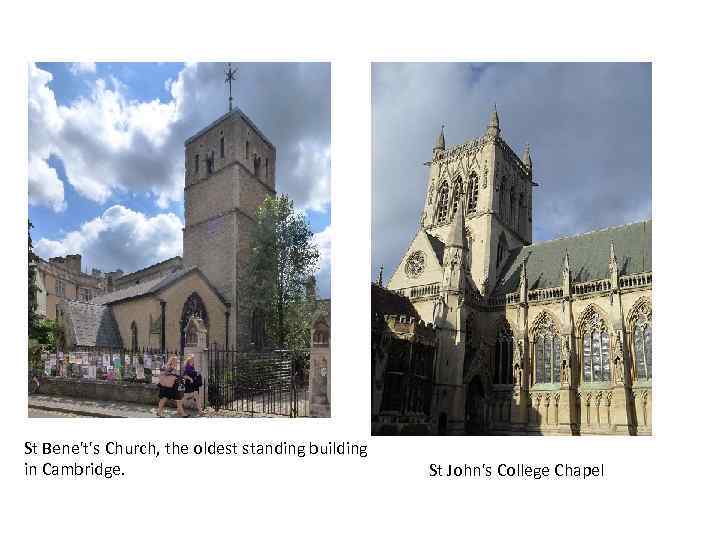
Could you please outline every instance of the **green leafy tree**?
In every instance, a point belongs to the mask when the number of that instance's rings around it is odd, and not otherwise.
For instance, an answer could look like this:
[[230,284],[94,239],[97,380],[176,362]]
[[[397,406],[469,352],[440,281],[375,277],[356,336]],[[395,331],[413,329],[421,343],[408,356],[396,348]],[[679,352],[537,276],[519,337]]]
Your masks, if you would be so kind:
[[257,210],[255,223],[250,232],[250,253],[247,265],[247,278],[240,284],[248,304],[254,314],[255,325],[260,317],[270,340],[275,347],[289,349],[308,347],[309,342],[310,304],[315,298],[308,298],[307,287],[317,270],[320,253],[313,242],[313,234],[304,216],[294,211],[293,203],[285,194],[276,198],[268,197]]
[[28,220],[28,330],[30,338],[34,338],[37,332],[40,319],[37,313],[37,294],[39,290],[36,284],[36,269],[38,258],[34,253],[31,232],[33,226],[30,220]]

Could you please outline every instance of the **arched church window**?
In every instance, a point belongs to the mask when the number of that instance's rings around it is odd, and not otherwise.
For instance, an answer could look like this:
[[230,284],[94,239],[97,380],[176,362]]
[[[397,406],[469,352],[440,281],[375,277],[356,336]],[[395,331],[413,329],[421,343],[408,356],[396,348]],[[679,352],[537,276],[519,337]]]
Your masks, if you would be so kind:
[[645,312],[639,313],[635,322],[633,333],[633,343],[636,379],[641,380],[648,380],[652,378],[652,325],[648,308]]
[[454,216],[457,211],[460,200],[461,193],[462,187],[462,180],[458,177],[454,183],[453,192],[452,217]]
[[507,324],[502,324],[499,330],[496,341],[495,352],[495,358],[493,378],[494,384],[512,384],[512,368],[513,346],[513,335]]
[[560,383],[560,365],[561,361],[560,350],[560,337],[553,321],[547,314],[543,313],[540,317],[539,322],[535,325],[534,336],[534,362],[535,384],[550,383]]
[[206,160],[206,164],[207,174],[209,175],[213,173],[214,169],[214,151],[213,151],[207,156]]
[[505,200],[506,196],[506,179],[504,175],[500,180],[499,195],[499,201],[498,208],[501,220],[506,221],[506,204]]
[[467,207],[468,213],[473,212],[477,210],[478,190],[478,180],[476,175],[473,172],[470,176],[468,191],[468,198]]
[[449,199],[449,188],[447,182],[444,182],[440,188],[438,194],[438,205],[437,222],[441,223],[447,220]]
[[516,210],[515,206],[516,202],[516,195],[515,188],[514,186],[510,188],[509,201],[509,222],[512,227],[516,227]]
[[134,320],[131,324],[131,350],[133,351],[137,351],[138,349],[138,333],[137,326],[135,321]]
[[180,334],[181,352],[183,352],[185,348],[185,332],[190,318],[194,316],[202,320],[209,335],[210,327],[206,308],[202,299],[197,292],[193,292],[187,298],[183,306],[180,323]]
[[585,321],[582,329],[583,351],[583,380],[585,383],[596,382],[605,382],[610,381],[609,348],[609,343],[607,327],[603,319],[595,312],[591,312]]

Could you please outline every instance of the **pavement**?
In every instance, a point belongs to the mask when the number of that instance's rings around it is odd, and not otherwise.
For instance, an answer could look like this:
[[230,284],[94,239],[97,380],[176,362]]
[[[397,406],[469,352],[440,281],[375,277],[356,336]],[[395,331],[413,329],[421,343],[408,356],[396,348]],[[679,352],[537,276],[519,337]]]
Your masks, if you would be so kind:
[[[41,417],[45,418],[66,417],[132,418],[156,418],[157,406],[123,402],[94,400],[36,394],[28,396],[28,417]],[[262,415],[229,411],[216,411],[209,407],[201,418],[224,417],[258,417]],[[177,418],[175,407],[169,403],[164,412],[166,418]],[[186,410],[193,417],[199,417],[195,410]]]

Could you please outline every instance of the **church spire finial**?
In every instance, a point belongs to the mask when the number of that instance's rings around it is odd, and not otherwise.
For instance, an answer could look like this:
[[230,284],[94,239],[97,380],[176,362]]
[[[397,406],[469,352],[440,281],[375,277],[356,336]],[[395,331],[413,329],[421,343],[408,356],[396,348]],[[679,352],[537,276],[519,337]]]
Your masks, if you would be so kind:
[[615,254],[614,243],[611,239],[610,243],[610,247],[609,264],[610,269],[617,268],[617,259]]
[[615,253],[614,243],[611,239],[610,244],[610,251],[608,268],[611,285],[613,290],[618,289],[619,271],[617,259]]
[[566,248],[565,255],[563,261],[562,281],[563,293],[563,297],[569,297],[571,292],[571,270],[568,251]]
[[438,137],[434,150],[445,150],[444,126],[444,124],[443,123],[441,126],[441,132]]
[[379,277],[378,275],[377,285],[381,287],[383,286],[383,274],[384,266],[381,264],[379,271]]
[[522,160],[525,166],[531,169],[532,167],[532,161],[530,153],[530,147],[529,143],[526,143],[523,155]]
[[486,134],[495,137],[499,136],[500,132],[499,119],[496,104],[494,104],[493,109],[491,113],[489,122],[488,122]]
[[232,65],[229,61],[227,64],[227,71],[225,71],[225,83],[229,84],[229,112],[232,112],[233,108],[232,101],[233,101],[232,92],[232,81],[235,80],[235,75],[238,69],[232,69]]

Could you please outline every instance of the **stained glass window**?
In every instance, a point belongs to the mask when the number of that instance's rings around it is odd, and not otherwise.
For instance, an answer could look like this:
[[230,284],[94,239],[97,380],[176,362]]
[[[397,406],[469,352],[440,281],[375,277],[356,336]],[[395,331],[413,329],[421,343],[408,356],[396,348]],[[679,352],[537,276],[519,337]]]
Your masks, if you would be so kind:
[[476,211],[477,207],[478,191],[478,182],[477,177],[473,172],[470,176],[470,180],[468,192],[468,213]]
[[437,221],[441,223],[447,220],[448,213],[449,193],[449,189],[447,183],[443,183],[438,193],[438,206]]
[[604,323],[596,313],[590,317],[585,326],[583,336],[583,382],[601,382],[610,381],[609,342],[609,336]]
[[498,333],[495,350],[495,367],[493,380],[495,384],[512,384],[513,373],[512,372],[513,346],[513,340],[512,333],[506,327],[501,327]]
[[535,383],[560,383],[560,340],[554,323],[546,316],[543,316],[535,331]]
[[641,314],[638,318],[634,331],[634,346],[635,360],[636,378],[642,380],[652,379],[652,336],[651,323],[645,314]]
[[458,205],[460,201],[460,194],[462,187],[462,183],[459,177],[455,182],[453,190],[453,196],[452,215],[454,216],[457,211]]

